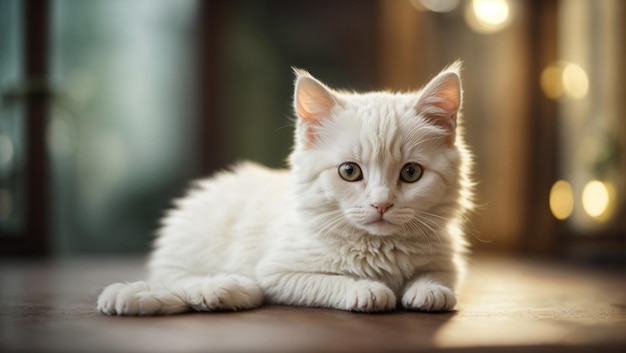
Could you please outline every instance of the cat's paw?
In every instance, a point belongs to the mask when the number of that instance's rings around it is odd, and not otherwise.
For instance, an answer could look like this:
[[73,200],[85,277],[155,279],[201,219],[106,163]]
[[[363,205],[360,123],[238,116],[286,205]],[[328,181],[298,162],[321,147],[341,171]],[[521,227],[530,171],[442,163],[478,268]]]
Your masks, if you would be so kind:
[[456,297],[453,291],[449,288],[440,284],[431,282],[417,282],[410,287],[404,294],[402,298],[402,306],[410,310],[427,311],[449,311],[453,310],[456,304]]
[[179,294],[192,309],[199,311],[232,310],[245,309],[256,307],[262,304],[263,296],[262,292],[257,282],[247,277],[236,275],[221,275],[201,280],[195,280],[185,284],[182,291]]
[[100,312],[110,315],[150,315],[179,312],[184,311],[185,307],[181,300],[171,293],[153,290],[148,283],[141,281],[130,283],[118,283],[110,285],[103,290],[98,299],[97,308]]
[[358,281],[348,288],[345,299],[345,305],[344,309],[352,311],[367,312],[387,311],[395,309],[396,305],[396,297],[392,290],[382,283],[367,281]]

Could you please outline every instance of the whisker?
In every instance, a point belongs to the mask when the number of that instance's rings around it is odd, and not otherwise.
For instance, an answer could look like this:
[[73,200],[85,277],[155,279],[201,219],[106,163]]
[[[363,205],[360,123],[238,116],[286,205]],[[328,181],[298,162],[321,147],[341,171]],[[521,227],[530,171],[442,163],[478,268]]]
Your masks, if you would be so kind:
[[414,232],[418,236],[425,239],[428,245],[430,251],[432,252],[432,245],[429,235],[428,237],[428,232],[424,229],[423,225],[416,220],[412,220],[406,224],[409,229],[407,230]]
[[414,212],[419,213],[417,214],[423,215],[440,219],[445,221],[449,220],[447,218],[436,214],[420,210],[414,210]]

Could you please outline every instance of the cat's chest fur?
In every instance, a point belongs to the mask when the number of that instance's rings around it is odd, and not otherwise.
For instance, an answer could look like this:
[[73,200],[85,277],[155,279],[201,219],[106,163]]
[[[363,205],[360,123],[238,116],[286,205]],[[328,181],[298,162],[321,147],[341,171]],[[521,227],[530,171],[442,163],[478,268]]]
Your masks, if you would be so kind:
[[368,238],[355,241],[344,241],[336,245],[333,251],[329,251],[330,265],[333,271],[359,278],[369,278],[386,283],[394,292],[399,293],[407,280],[411,278],[417,269],[425,265],[429,260],[422,245],[412,242],[406,243],[401,240],[380,238]]

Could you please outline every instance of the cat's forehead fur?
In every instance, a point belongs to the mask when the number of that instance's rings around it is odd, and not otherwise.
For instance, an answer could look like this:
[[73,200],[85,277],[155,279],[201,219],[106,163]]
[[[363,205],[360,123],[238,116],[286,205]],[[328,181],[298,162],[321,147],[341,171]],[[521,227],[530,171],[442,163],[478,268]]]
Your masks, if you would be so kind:
[[[365,155],[374,156],[378,159],[388,156],[391,152],[400,148],[402,140],[401,132],[407,128],[405,122],[400,117],[411,113],[410,103],[402,97],[387,93],[381,92],[362,95],[351,95],[344,98],[347,103],[343,110],[337,113],[337,121],[343,121],[348,125],[346,129],[352,129],[358,132],[353,143],[358,144],[361,149],[370,149],[370,151],[363,151]],[[350,134],[345,129],[343,133]]]
[[319,146],[327,150],[336,151],[333,155],[340,159],[349,159],[355,162],[374,163],[380,165],[383,161],[385,165],[394,162],[400,163],[405,159],[423,159],[428,156],[427,150],[439,140],[443,139],[445,135],[441,129],[425,122],[414,109],[415,104],[421,92],[409,93],[394,93],[382,91],[361,94],[340,92],[335,93],[341,100],[342,104],[336,106],[332,111],[333,119],[327,120],[320,129],[325,138]]

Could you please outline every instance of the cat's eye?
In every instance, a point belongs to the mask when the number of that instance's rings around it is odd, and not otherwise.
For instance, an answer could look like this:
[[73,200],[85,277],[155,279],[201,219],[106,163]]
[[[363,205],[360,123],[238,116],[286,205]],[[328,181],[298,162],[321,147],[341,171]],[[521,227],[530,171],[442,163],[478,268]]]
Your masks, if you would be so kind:
[[347,181],[352,182],[361,180],[363,177],[361,169],[356,163],[350,162],[346,162],[339,166],[338,172],[341,178]]
[[400,174],[400,180],[407,183],[413,183],[419,180],[422,176],[423,172],[423,168],[420,164],[416,163],[406,163],[402,168]]

